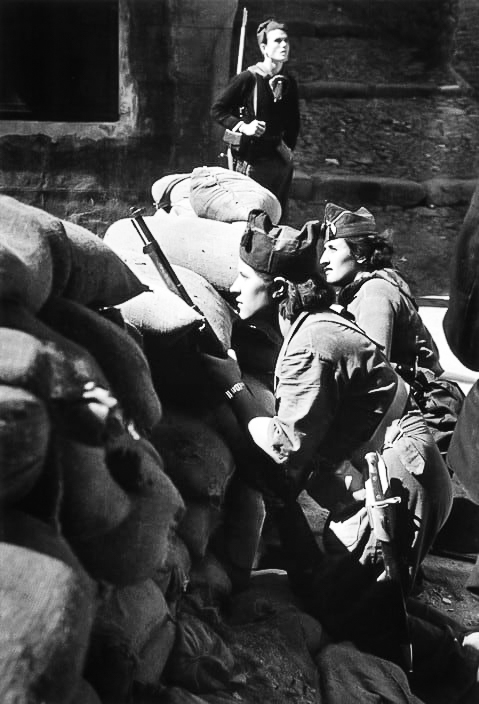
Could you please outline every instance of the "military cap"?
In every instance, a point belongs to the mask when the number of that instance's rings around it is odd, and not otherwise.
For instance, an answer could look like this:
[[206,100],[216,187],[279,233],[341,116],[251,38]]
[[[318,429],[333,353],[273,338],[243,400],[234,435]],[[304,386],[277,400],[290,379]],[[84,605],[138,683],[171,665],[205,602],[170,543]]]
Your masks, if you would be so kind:
[[322,229],[325,237],[325,241],[338,238],[343,238],[358,237],[377,234],[376,222],[374,217],[370,211],[363,207],[355,211],[351,211],[341,207],[333,203],[327,203],[325,207],[324,217]]
[[317,255],[316,248],[319,232],[318,221],[307,222],[300,231],[289,226],[273,226],[268,215],[260,210],[254,210],[249,213],[247,225],[240,244],[240,258],[257,272],[274,276],[280,276],[297,283],[307,280],[317,269]]
[[288,29],[286,24],[278,21],[273,18],[270,18],[260,23],[257,29],[257,40],[259,45],[267,43],[267,33],[273,30],[282,30],[287,33]]

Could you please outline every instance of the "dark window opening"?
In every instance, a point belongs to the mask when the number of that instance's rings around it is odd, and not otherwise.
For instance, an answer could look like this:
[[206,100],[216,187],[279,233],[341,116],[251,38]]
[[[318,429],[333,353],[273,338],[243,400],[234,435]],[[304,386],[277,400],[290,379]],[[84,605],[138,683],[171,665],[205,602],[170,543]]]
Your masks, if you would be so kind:
[[63,121],[116,121],[119,115],[118,0],[0,0],[0,118],[14,120]]

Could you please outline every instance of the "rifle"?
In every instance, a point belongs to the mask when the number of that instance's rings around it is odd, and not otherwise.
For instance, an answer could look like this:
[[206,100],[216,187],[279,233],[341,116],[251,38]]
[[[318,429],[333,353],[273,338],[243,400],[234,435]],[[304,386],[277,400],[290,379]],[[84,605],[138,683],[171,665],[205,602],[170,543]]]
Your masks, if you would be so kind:
[[199,307],[191,298],[153,234],[146,223],[142,215],[142,209],[131,209],[131,220],[134,227],[143,242],[143,253],[148,254],[168,289],[177,295],[202,318],[199,328],[201,340],[201,348],[206,352],[218,357],[226,357],[226,351],[211,325]]
[[[228,145],[226,154],[229,170],[233,170],[233,162],[232,145],[237,147],[240,145],[241,137],[241,133],[226,129],[222,140]],[[247,22],[248,12],[246,8],[243,8],[242,23],[241,27],[239,44],[237,62],[237,67],[236,74],[240,73],[242,69],[244,51],[246,27]]]
[[400,497],[394,496],[386,498],[384,493],[383,484],[387,485],[386,468],[382,459],[377,452],[369,452],[364,456],[368,466],[368,476],[365,483],[366,495],[366,505],[372,528],[381,546],[384,564],[385,579],[394,585],[399,607],[398,618],[398,623],[400,630],[400,639],[399,646],[404,668],[410,674],[413,670],[413,656],[403,586],[404,571],[401,567],[395,544],[395,505],[401,501]]

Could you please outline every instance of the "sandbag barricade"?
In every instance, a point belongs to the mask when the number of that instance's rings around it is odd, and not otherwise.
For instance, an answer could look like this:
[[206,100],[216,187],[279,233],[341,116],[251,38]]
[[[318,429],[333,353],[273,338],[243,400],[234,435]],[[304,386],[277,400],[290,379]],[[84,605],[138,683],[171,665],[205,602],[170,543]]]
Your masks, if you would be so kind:
[[226,222],[244,221],[248,219],[249,212],[253,210],[262,210],[268,214],[273,224],[277,224],[281,217],[281,206],[276,196],[270,191],[248,176],[232,170],[213,166],[202,166],[194,169],[191,175],[190,194],[190,201],[195,212],[199,217]]
[[[83,676],[85,654],[90,641],[97,582],[123,585],[143,583],[164,568],[184,507],[180,493],[163,470],[162,458],[145,436],[161,422],[162,411],[145,356],[120,325],[105,318],[103,307],[118,304],[147,289],[116,253],[90,232],[11,199],[0,199],[0,249],[4,247],[5,276],[0,287],[0,483],[2,510],[0,553],[9,548],[2,588],[2,632],[7,636],[9,652],[4,651],[1,691],[1,701],[57,702],[102,701]],[[149,667],[156,667],[154,678],[159,679],[168,650],[164,650],[163,662],[154,654],[140,679],[147,680]],[[174,626],[170,623],[163,634],[172,640]],[[13,230],[21,235],[15,244]],[[28,666],[29,678],[21,676]]]

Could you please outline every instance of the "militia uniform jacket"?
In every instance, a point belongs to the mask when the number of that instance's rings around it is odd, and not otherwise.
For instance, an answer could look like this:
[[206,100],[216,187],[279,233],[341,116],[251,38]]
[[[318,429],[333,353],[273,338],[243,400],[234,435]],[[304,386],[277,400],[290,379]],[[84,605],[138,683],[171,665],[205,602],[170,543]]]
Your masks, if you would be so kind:
[[383,349],[386,356],[393,363],[413,370],[417,368],[430,371],[435,378],[444,371],[440,365],[438,349],[430,333],[424,324],[418,312],[417,307],[403,279],[392,270],[384,269],[365,273],[342,290],[338,300],[353,315],[357,325]]
[[[276,364],[275,400],[276,412],[269,427],[267,442],[268,452],[293,481],[302,480],[310,474],[316,485],[313,497],[326,508],[333,509],[336,504],[348,503],[343,486],[335,473],[338,466],[348,460],[361,472],[364,455],[362,449],[370,440],[381,420],[394,401],[399,384],[404,384],[377,345],[369,338],[333,312],[302,313],[295,321],[285,339]],[[387,453],[393,453],[400,472],[409,486],[410,504],[436,508],[430,514],[438,513],[441,523],[449,507],[451,490],[448,472],[422,415],[410,397],[400,409],[389,415],[388,423],[395,428]],[[358,487],[350,486],[347,490],[353,493]],[[383,452],[382,444],[377,450]]]
[[[252,67],[235,76],[223,92],[214,103],[211,109],[212,118],[227,129],[233,130],[240,121],[250,123],[254,118],[266,122],[266,132],[260,137],[252,137],[242,136],[239,156],[251,161],[263,157],[269,157],[276,149],[282,139],[291,150],[295,149],[300,127],[300,119],[297,82],[290,74],[284,73],[287,79],[287,86],[284,90],[281,99],[275,101],[273,92],[269,83],[271,76],[266,76]],[[255,113],[255,86],[257,91],[256,104],[257,108]]]

